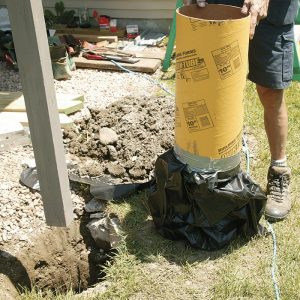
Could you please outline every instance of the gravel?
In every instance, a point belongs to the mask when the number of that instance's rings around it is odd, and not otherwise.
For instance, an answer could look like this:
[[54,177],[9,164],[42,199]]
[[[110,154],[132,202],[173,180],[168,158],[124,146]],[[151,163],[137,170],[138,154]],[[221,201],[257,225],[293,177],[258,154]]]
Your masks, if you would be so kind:
[[[0,245],[3,249],[9,249],[14,252],[18,247],[22,247],[22,243],[28,243],[31,237],[48,228],[45,224],[45,220],[41,196],[38,192],[33,191],[22,185],[18,180],[23,169],[22,164],[26,161],[34,158],[33,150],[31,146],[20,146],[8,151],[0,152],[1,157],[0,172]],[[75,121],[85,115],[90,116],[90,110],[94,112],[106,108],[115,102],[119,103],[124,99],[137,99],[141,98],[145,101],[159,94],[160,89],[143,76],[154,78],[160,76],[159,70],[154,76],[144,75],[138,77],[128,73],[116,72],[110,72],[85,69],[78,69],[73,73],[73,77],[69,80],[65,81],[54,81],[54,85],[57,92],[63,93],[84,94],[85,98],[85,109],[80,113],[72,115]],[[7,68],[5,63],[0,62],[0,91],[21,91],[22,89],[18,72],[14,70]],[[83,213],[86,200],[86,191],[82,191],[80,185],[75,185],[71,191],[74,208],[75,217],[79,218]],[[112,145],[108,145],[108,150],[113,158],[117,156]],[[132,157],[133,161],[137,157]]]
[[[77,69],[73,74],[71,79],[64,81],[54,81],[55,88],[57,93],[83,94],[85,98],[85,105],[90,108],[97,109],[105,108],[112,103],[120,100],[126,97],[148,97],[157,91],[157,87],[145,78],[151,78],[151,76],[145,74],[133,75],[128,73],[118,72],[102,71],[90,69]],[[0,61],[0,91],[21,91],[22,87],[20,83],[20,78],[18,73],[11,69],[6,68],[6,64]]]

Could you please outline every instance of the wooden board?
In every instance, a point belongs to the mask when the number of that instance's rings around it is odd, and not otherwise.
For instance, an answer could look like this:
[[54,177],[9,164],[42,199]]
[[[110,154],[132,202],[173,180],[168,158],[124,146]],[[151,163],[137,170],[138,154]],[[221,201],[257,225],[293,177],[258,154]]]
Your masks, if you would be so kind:
[[[0,112],[0,120],[13,120],[18,122],[24,126],[28,126],[28,120],[27,113],[25,112]],[[61,113],[60,112],[59,117],[60,123],[62,128],[68,128],[73,125],[73,120],[65,114]]]
[[137,52],[135,53],[131,52],[127,52],[133,55],[138,58],[158,59],[161,61],[163,61],[165,56],[165,51],[145,51],[141,52]]
[[56,34],[68,34],[75,35],[73,34],[87,35],[106,36],[116,36],[120,38],[122,38],[125,36],[126,30],[124,29],[118,29],[118,31],[116,32],[111,32],[107,30],[101,30],[97,28],[68,28],[64,26],[54,25],[52,29],[54,29],[56,30]]
[[[24,98],[22,92],[0,92],[0,111],[13,112],[25,112],[26,110]],[[83,104],[84,97],[81,95],[59,94],[56,95],[57,101],[58,111],[61,113],[69,114],[73,113],[82,109],[84,105]]]
[[0,140],[5,140],[11,137],[12,136],[24,135],[24,129],[21,123],[15,120],[3,118],[1,115],[0,120]]
[[[82,41],[92,42],[94,43],[103,41],[107,41],[111,43],[119,41],[117,36],[106,36],[94,35],[76,34],[72,34],[72,36],[76,39],[78,39]],[[59,36],[59,37],[65,35],[60,33],[59,34],[55,34]]]
[[22,146],[31,144],[31,141],[29,136],[25,135],[21,136],[15,136],[12,138],[4,140],[0,140],[0,152],[12,149],[18,146]]
[[[139,72],[149,73],[153,73],[159,68],[161,64],[161,60],[157,59],[153,59],[141,58],[139,62],[132,64],[124,63],[120,63],[120,65],[132,71]],[[81,68],[93,68],[107,70],[112,70],[121,71],[121,69],[110,61],[104,61],[88,60],[82,57],[75,57],[74,60],[76,67]]]

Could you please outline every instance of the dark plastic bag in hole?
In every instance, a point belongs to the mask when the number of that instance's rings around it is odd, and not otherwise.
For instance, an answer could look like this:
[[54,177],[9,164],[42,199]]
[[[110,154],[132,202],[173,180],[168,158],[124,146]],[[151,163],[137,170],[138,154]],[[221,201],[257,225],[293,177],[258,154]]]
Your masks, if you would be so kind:
[[155,165],[155,181],[150,190],[148,198],[148,203],[156,228],[161,235],[171,240],[186,240],[194,247],[206,250],[214,250],[222,248],[238,237],[244,237],[249,238],[258,233],[261,226],[259,221],[263,213],[266,202],[266,196],[259,186],[241,171],[239,167],[226,173],[203,174],[188,172],[186,166],[176,159],[173,150],[169,150],[158,158]]

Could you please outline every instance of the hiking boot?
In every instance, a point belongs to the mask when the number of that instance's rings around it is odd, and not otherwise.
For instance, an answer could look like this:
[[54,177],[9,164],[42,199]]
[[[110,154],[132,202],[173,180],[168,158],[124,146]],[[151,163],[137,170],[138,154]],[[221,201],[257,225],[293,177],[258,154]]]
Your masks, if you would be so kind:
[[289,188],[290,180],[291,176],[291,172],[290,168],[286,167],[282,167],[270,166],[268,173],[268,179],[266,195],[267,193],[267,202],[265,210],[265,216],[267,220],[272,221],[278,221],[284,219],[288,214],[291,208],[291,202]]

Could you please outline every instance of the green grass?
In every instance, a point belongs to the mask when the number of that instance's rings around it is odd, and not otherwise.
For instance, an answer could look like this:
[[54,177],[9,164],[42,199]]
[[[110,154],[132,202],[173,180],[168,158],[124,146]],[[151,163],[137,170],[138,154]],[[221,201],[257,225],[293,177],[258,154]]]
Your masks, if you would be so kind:
[[[274,299],[274,291],[271,276],[271,263],[273,252],[273,243],[270,235],[254,239],[248,243],[239,245],[238,241],[229,248],[223,251],[206,253],[192,249],[181,243],[164,240],[154,230],[145,204],[146,196],[142,194],[133,198],[128,202],[111,206],[112,211],[117,211],[123,218],[124,229],[127,234],[125,247],[114,259],[115,263],[124,262],[124,266],[113,264],[107,269],[107,280],[114,284],[102,295],[103,299],[217,299]],[[277,261],[278,267],[277,277],[281,291],[282,299],[300,299],[300,273],[297,267],[300,263],[300,230],[299,205],[295,202],[299,195],[297,184],[299,180],[298,149],[298,133],[300,118],[298,98],[300,86],[294,82],[286,94],[286,98],[289,110],[289,119],[290,123],[288,149],[290,165],[293,169],[293,209],[288,219],[273,226],[277,235],[278,257]],[[266,182],[266,173],[269,162],[269,151],[263,124],[263,114],[260,102],[257,97],[254,85],[248,82],[246,90],[245,105],[245,123],[247,131],[252,138],[255,150],[251,165],[251,175],[260,184],[264,186]],[[133,267],[129,271],[127,266],[130,260]]]
[[[273,242],[271,236],[257,237],[248,242],[236,241],[228,248],[221,251],[212,252],[198,251],[181,242],[175,242],[164,239],[155,231],[146,203],[147,197],[145,193],[141,193],[121,203],[110,203],[107,211],[116,213],[121,219],[125,238],[117,253],[106,267],[106,274],[105,281],[108,285],[101,292],[87,299],[198,299],[202,300],[209,299],[217,300],[228,299],[275,299],[274,291],[271,276],[271,264],[273,252]],[[289,124],[288,159],[293,171],[292,190],[293,208],[288,219],[282,222],[273,225],[277,238],[278,255],[277,260],[278,269],[276,274],[281,291],[281,298],[288,300],[300,299],[300,209],[297,200],[300,196],[298,183],[300,179],[299,168],[299,154],[300,104],[299,100],[300,88],[299,83],[293,83],[286,93],[286,98],[289,111]],[[267,169],[269,162],[269,152],[263,125],[263,116],[262,109],[256,94],[254,85],[248,82],[246,90],[245,105],[245,126],[247,133],[251,138],[250,149],[254,157],[251,161],[251,177],[262,186],[265,186]],[[31,295],[22,297],[22,299],[41,299]],[[67,295],[66,298],[54,298],[57,299],[69,299]]]

